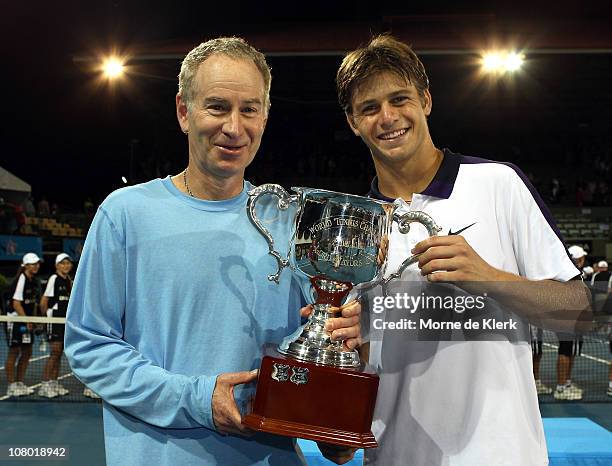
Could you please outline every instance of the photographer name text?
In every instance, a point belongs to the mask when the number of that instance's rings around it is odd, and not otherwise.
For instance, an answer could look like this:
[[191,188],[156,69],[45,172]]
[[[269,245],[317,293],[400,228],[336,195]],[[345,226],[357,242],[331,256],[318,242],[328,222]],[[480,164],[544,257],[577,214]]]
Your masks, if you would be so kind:
[[387,321],[378,318],[373,320],[372,324],[376,330],[517,330],[517,322],[511,318],[506,321],[501,321],[491,318],[485,318],[480,320],[470,319],[463,321],[437,321],[433,319],[420,319],[416,320],[408,319],[400,319],[396,321]]

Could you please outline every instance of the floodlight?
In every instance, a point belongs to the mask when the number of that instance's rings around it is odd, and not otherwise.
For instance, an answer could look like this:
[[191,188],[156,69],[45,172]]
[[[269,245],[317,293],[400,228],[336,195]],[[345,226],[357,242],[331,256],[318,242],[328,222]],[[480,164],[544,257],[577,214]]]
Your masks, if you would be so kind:
[[124,73],[124,65],[121,60],[115,57],[109,57],[103,62],[102,69],[105,76],[110,79],[114,79],[120,76]]
[[496,52],[492,52],[484,55],[483,60],[483,67],[485,71],[492,72],[497,72],[502,68],[503,60],[501,54]]
[[504,61],[505,63],[505,69],[510,72],[516,71],[520,69],[523,63],[523,58],[519,53],[512,52],[507,55]]
[[492,51],[484,54],[482,58],[482,67],[485,72],[493,74],[503,74],[508,72],[511,73],[518,71],[522,66],[524,59],[522,54],[512,51]]

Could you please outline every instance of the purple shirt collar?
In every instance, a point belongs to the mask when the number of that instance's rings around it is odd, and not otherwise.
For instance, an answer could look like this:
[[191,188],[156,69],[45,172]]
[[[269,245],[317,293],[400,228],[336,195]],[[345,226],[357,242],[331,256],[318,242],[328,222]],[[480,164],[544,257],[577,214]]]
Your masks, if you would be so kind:
[[[448,149],[443,149],[443,160],[434,177],[425,190],[419,194],[445,199],[449,198],[453,190],[459,169],[460,163],[460,155],[452,152]],[[392,202],[395,200],[380,193],[378,186],[378,179],[376,175],[372,181],[370,190],[367,196],[388,202]]]

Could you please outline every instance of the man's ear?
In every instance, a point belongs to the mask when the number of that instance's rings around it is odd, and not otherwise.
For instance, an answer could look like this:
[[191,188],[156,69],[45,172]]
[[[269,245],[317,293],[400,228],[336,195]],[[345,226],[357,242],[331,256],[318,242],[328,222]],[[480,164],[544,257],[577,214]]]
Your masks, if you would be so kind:
[[424,113],[427,117],[431,115],[430,114],[432,109],[432,97],[428,89],[425,89],[421,101]]
[[358,128],[357,130],[357,125],[355,119],[353,115],[348,113],[349,112],[345,112],[345,116],[348,123],[351,129],[355,135],[360,137],[360,134]]
[[187,134],[189,130],[188,109],[187,104],[181,95],[177,94],[175,99],[176,105],[176,112],[178,121],[182,131]]

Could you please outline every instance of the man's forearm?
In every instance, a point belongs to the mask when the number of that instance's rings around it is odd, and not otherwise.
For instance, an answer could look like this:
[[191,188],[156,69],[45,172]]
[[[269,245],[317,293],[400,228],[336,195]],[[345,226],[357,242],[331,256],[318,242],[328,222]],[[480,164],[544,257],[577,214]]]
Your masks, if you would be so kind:
[[591,295],[589,290],[581,280],[573,280],[566,282],[561,282],[553,280],[530,280],[508,272],[499,271],[494,280],[486,283],[486,291],[489,297],[494,299],[506,308],[539,327],[562,332],[577,332],[582,333],[588,331],[591,325],[592,317]]
[[21,303],[21,301],[15,300],[13,300],[13,309],[21,316],[26,316],[26,313]]
[[45,296],[44,295],[41,299],[39,306],[40,313],[42,316],[46,316],[47,315],[48,303],[48,298]]

